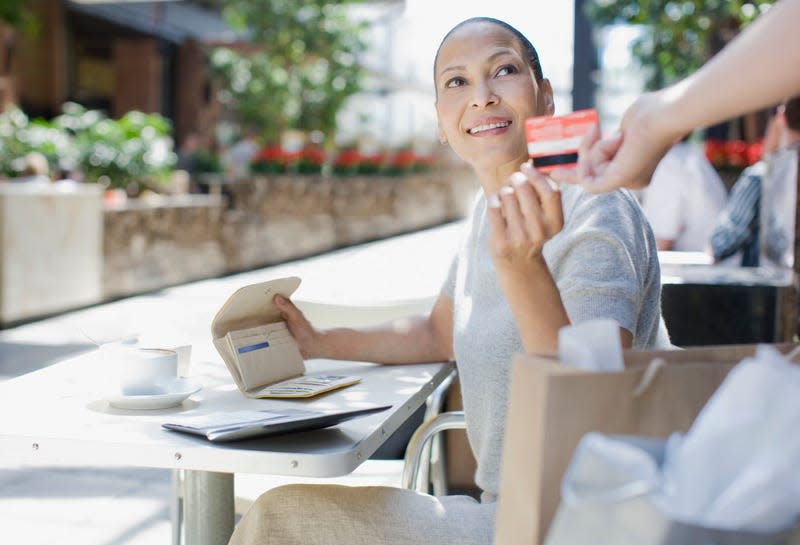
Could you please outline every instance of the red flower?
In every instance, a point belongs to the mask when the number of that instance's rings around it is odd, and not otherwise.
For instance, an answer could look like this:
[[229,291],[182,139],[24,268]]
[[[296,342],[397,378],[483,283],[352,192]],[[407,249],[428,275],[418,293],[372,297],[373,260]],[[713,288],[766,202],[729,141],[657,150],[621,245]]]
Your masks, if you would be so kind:
[[728,161],[725,146],[726,141],[710,139],[705,141],[705,154],[707,159],[716,167],[722,167],[726,166]]
[[362,158],[360,152],[356,149],[347,149],[339,152],[334,162],[334,166],[339,167],[348,168],[357,166],[361,162]]
[[761,159],[763,151],[763,140],[761,140],[750,144],[747,149],[747,161],[748,165],[753,165]]
[[274,162],[283,162],[284,156],[284,152],[280,145],[269,145],[261,148],[254,158],[252,162],[265,162],[269,163]]
[[326,161],[326,156],[325,152],[321,147],[317,146],[307,146],[303,148],[301,154],[302,160],[311,164],[318,166],[322,165]]
[[725,143],[725,150],[727,157],[727,165],[738,168],[742,168],[748,165],[748,147],[746,142],[742,140],[730,140]]
[[407,149],[396,152],[391,161],[391,166],[400,169],[409,168],[413,167],[416,162],[417,157],[412,149]]

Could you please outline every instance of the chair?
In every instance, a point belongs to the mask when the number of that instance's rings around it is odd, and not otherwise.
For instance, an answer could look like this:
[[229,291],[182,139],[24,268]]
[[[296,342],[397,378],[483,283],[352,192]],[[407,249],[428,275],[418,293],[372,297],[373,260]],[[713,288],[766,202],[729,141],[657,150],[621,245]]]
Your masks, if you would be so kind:
[[[456,375],[455,371],[432,392],[427,401],[423,424],[413,435],[406,452],[406,460],[367,460],[350,475],[323,481],[336,484],[401,486],[407,481],[412,482],[407,488],[440,494],[446,494],[444,450],[441,436],[436,434],[448,425],[453,425],[457,418],[451,415],[442,421],[438,419],[444,405],[445,396]],[[298,300],[294,301],[314,327],[322,329],[336,326],[351,327],[368,327],[407,316],[428,312],[435,301],[431,298],[426,298],[381,302],[371,304],[347,305]],[[234,478],[235,509],[237,514],[242,514],[250,507],[257,497],[267,490],[284,484],[310,482],[320,483],[319,479],[243,474],[236,474]],[[183,479],[181,470],[174,470],[173,475],[173,500],[171,508],[173,545],[181,545],[182,538]],[[412,479],[405,465],[412,464],[414,468]]]

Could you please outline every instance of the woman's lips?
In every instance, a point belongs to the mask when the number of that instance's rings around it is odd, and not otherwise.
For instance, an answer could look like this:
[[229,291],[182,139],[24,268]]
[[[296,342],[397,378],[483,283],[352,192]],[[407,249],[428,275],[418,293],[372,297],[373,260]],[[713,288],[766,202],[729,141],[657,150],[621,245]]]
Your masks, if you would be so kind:
[[498,134],[505,131],[511,124],[511,120],[499,120],[495,121],[483,121],[467,130],[470,135],[475,136]]

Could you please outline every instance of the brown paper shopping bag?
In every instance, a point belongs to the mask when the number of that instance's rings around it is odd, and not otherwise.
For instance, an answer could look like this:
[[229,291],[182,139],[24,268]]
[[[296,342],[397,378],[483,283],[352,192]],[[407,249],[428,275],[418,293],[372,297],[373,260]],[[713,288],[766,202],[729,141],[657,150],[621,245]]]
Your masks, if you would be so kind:
[[[539,545],[543,540],[560,501],[559,489],[562,478],[574,450],[583,435],[591,431],[612,434],[664,437],[676,431],[687,431],[697,415],[733,366],[744,358],[755,354],[756,345],[709,347],[669,351],[628,351],[624,354],[626,369],[620,372],[600,373],[583,371],[544,357],[518,355],[513,362],[497,512],[495,545]],[[795,345],[778,345],[778,349],[785,353]],[[651,365],[658,358],[663,360],[664,365]]]

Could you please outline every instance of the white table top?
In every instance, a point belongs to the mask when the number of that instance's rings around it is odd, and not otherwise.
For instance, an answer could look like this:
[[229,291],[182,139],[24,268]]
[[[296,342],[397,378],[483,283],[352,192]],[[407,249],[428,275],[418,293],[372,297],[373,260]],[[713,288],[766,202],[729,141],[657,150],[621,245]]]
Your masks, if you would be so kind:
[[[104,399],[103,394],[111,381],[108,362],[100,361],[99,352],[94,351],[0,384],[0,458],[31,464],[98,466],[114,465],[185,469],[229,473],[257,473],[294,476],[325,477],[347,474],[370,456],[423,402],[452,369],[450,364],[386,366],[363,363],[314,360],[307,363],[308,372],[332,371],[361,376],[362,383],[307,401],[257,400],[247,399],[238,391],[221,361],[194,363],[189,377],[203,384],[203,389],[176,408],[157,410],[125,410],[112,407]],[[199,415],[224,411],[284,407],[319,409],[352,409],[385,404],[393,405],[390,410],[342,423],[336,427],[269,438],[214,445],[201,438],[161,429],[161,423],[178,416]]]

